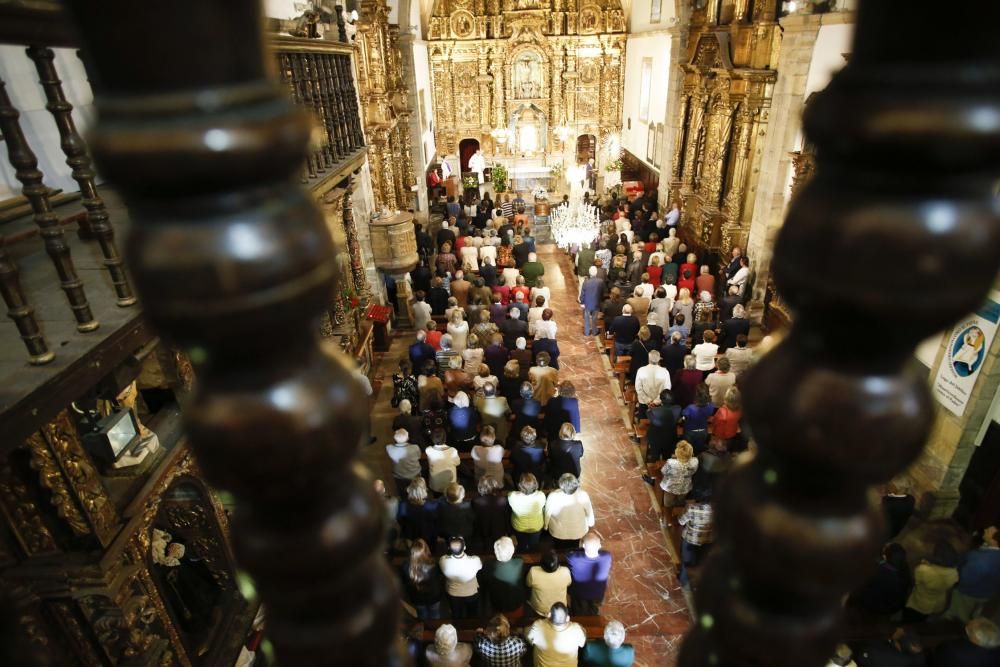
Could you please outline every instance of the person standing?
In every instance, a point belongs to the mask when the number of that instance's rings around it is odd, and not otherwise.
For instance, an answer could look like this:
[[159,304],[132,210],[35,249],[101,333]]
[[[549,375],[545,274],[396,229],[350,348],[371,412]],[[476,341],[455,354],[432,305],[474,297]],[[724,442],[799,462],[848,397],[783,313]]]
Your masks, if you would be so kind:
[[538,620],[530,626],[526,634],[526,639],[534,648],[534,667],[575,667],[578,663],[578,650],[586,645],[586,633],[580,624],[571,622],[566,605],[557,602],[550,609],[548,618]]
[[474,643],[475,650],[483,667],[522,667],[522,658],[527,652],[527,645],[521,637],[511,635],[510,623],[504,614],[499,614],[491,618],[485,629],[477,637]]
[[606,591],[612,565],[612,556],[610,552],[601,548],[600,537],[592,531],[587,533],[581,541],[581,548],[568,552],[566,558],[572,581],[569,591],[571,601],[570,608],[573,615],[599,615],[599,605],[603,602]]
[[998,548],[998,533],[996,525],[984,529],[981,545],[963,556],[959,570],[959,581],[953,592],[950,607],[946,616],[966,622],[979,615],[990,600],[1000,594],[1000,548]]
[[679,577],[679,582],[686,586],[690,586],[689,568],[696,566],[703,560],[703,552],[714,541],[713,522],[714,524],[713,511],[710,501],[711,495],[711,486],[695,492],[695,501],[690,504],[682,515],[678,518],[678,522],[683,526],[681,537],[681,565]]
[[487,565],[484,571],[483,584],[489,596],[491,609],[515,620],[522,616],[527,595],[527,591],[524,584],[524,560],[515,556],[515,546],[510,537],[503,536],[493,543],[495,560]]
[[620,621],[610,620],[605,626],[603,640],[589,640],[583,650],[583,659],[585,667],[630,667],[634,661],[634,646],[625,643],[626,633],[624,625]]
[[530,567],[525,581],[529,591],[529,598],[528,603],[538,616],[545,617],[553,604],[558,603],[567,604],[568,596],[568,589],[571,583],[571,576],[568,567],[560,566],[558,555],[550,550],[543,553],[538,566]]
[[517,552],[533,551],[537,546],[544,523],[544,510],[546,499],[545,493],[539,490],[537,478],[531,472],[519,476],[518,489],[509,494],[508,499],[512,515],[511,524],[517,539]]
[[449,541],[448,553],[440,558],[439,567],[446,580],[446,590],[453,618],[457,619],[474,618],[478,612],[479,590],[477,575],[482,568],[482,561],[478,556],[466,554],[465,541],[461,538],[454,538]]
[[579,488],[580,484],[576,477],[567,473],[559,477],[558,484],[559,488],[551,492],[546,501],[544,514],[545,528],[554,539],[557,548],[574,548],[578,542],[594,526],[595,518],[589,494]]
[[914,623],[923,621],[929,616],[939,614],[945,611],[948,605],[948,595],[960,578],[957,568],[958,556],[951,544],[943,542],[936,545],[930,558],[922,559],[914,569],[914,585],[903,612],[903,623]]
[[434,642],[425,649],[425,658],[429,667],[469,667],[472,657],[472,648],[470,644],[458,642],[458,636],[455,627],[450,624],[443,624],[436,629]]
[[420,459],[421,452],[418,446],[409,442],[410,438],[408,431],[404,429],[399,429],[394,432],[394,442],[386,446],[386,451],[392,464],[394,478],[398,496],[404,496],[408,486],[415,478],[419,477],[421,472]]

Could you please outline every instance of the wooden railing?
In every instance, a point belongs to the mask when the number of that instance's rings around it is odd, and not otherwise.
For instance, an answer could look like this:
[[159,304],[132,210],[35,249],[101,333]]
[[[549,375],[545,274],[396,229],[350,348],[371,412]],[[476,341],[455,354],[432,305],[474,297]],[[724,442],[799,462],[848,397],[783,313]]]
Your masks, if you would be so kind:
[[279,78],[296,104],[312,113],[317,124],[317,133],[322,140],[308,152],[303,173],[303,183],[323,178],[334,172],[345,161],[358,154],[365,146],[358,105],[358,98],[353,78],[352,47],[346,44],[321,40],[285,37],[276,37],[271,41],[276,51]]
[[[62,231],[68,222],[79,222],[81,239],[98,242],[118,307],[126,308],[137,303],[115,239],[113,221],[98,190],[89,148],[75,125],[72,107],[63,89],[52,48],[44,45],[77,46],[66,16],[54,3],[40,2],[33,4],[0,2],[0,43],[22,44],[34,67],[73,179],[79,187],[83,216],[67,206],[58,210],[35,154],[43,148],[21,127],[20,112],[11,101],[4,81],[0,80],[0,141],[15,172],[37,228],[32,235],[15,226],[0,225],[0,294],[28,352],[28,362],[35,365],[49,364],[57,355],[47,341],[45,328],[36,320],[34,299],[48,300],[45,294],[25,292],[16,257],[4,248],[40,235],[54,268],[52,286],[58,281],[81,334],[93,332],[100,326],[87,289],[103,289],[101,284],[87,285],[73,260],[71,244]],[[360,166],[366,150],[354,77],[353,47],[347,42],[273,35],[266,41],[274,56],[278,79],[297,106],[311,116],[313,127],[302,169],[301,182],[315,188],[327,181],[336,182]],[[190,163],[177,168],[195,168]]]

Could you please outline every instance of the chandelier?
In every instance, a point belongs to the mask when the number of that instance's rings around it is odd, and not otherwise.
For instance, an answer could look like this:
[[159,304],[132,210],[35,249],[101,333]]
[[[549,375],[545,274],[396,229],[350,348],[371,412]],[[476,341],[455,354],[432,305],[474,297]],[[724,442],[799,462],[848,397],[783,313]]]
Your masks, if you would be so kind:
[[594,241],[598,237],[600,224],[598,212],[595,206],[583,202],[579,189],[572,193],[568,204],[558,206],[552,211],[550,221],[550,228],[557,246],[561,248],[566,248],[573,246],[581,247]]
[[565,114],[563,114],[562,121],[555,129],[555,134],[561,142],[565,144],[573,133],[573,128],[569,126]]

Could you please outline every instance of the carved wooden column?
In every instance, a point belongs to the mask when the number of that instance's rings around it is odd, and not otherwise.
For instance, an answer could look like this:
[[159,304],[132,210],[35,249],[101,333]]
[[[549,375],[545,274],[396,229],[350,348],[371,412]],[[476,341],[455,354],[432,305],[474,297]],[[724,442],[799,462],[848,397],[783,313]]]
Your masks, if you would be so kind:
[[29,47],[26,52],[35,64],[41,86],[46,96],[47,103],[46,107],[53,117],[60,135],[61,146],[71,170],[72,176],[79,186],[91,233],[95,236],[101,248],[105,266],[109,272],[117,297],[117,304],[123,308],[136,304],[114,237],[114,232],[105,206],[96,189],[95,174],[84,142],[77,130],[71,113],[73,108],[66,98],[54,64],[54,53],[51,49],[42,47]]
[[[745,414],[760,451],[754,461],[733,471],[716,496],[716,540],[697,594],[698,621],[680,652],[680,667],[726,666],[821,667],[838,641],[843,596],[864,581],[882,543],[882,518],[871,487],[900,473],[919,455],[935,416],[926,376],[910,365],[916,344],[981,306],[1000,265],[1000,223],[994,188],[1000,173],[1000,125],[982,122],[983,115],[1000,112],[1000,43],[992,36],[1000,11],[994,4],[956,5],[943,14],[937,6],[879,0],[861,0],[851,60],[806,110],[805,135],[817,148],[817,173],[792,202],[775,249],[774,271],[781,294],[795,311],[796,321],[785,340],[746,375]],[[858,345],[858,332],[878,331],[879,345]],[[886,279],[872,283],[870,265],[882,265]]]
[[371,294],[367,280],[358,232],[353,209],[353,193],[355,186],[355,178],[351,175],[343,199],[343,223],[351,259],[351,267],[354,291],[358,295],[362,308],[371,300]]
[[8,316],[14,321],[20,335],[29,353],[29,362],[34,365],[46,364],[54,359],[54,353],[49,349],[41,332],[34,314],[34,309],[27,301],[22,291],[16,266],[3,248],[3,238],[0,236],[0,293],[8,310]]
[[346,664],[377,667],[396,664],[399,606],[393,574],[381,558],[384,513],[368,482],[355,474],[354,455],[368,434],[363,395],[347,367],[320,346],[314,327],[334,288],[334,258],[330,235],[311,195],[293,181],[305,154],[311,126],[268,76],[257,5],[219,0],[176,0],[160,8],[155,31],[130,0],[70,1],[91,65],[101,81],[92,146],[101,173],[123,194],[134,222],[126,252],[150,322],[166,337],[189,349],[199,368],[197,392],[185,411],[187,434],[201,468],[216,487],[230,490],[238,500],[232,528],[236,558],[252,578],[268,613],[267,631],[279,664],[326,666]]
[[37,160],[27,141],[20,125],[18,111],[14,108],[7,92],[5,83],[0,80],[0,132],[3,136],[11,165],[15,168],[15,176],[22,185],[22,192],[30,204],[47,252],[52,261],[77,323],[77,330],[81,332],[95,331],[100,323],[94,318],[86,296],[82,280],[78,276],[58,217],[52,209],[42,172],[38,169]]

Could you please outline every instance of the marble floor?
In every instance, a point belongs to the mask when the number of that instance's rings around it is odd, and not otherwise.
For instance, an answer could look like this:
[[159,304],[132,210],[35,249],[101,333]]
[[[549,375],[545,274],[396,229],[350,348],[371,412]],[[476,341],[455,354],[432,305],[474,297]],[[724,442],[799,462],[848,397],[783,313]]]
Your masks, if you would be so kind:
[[[676,553],[659,525],[657,505],[650,488],[642,480],[641,455],[625,430],[623,404],[607,358],[598,351],[597,339],[582,336],[582,315],[577,298],[577,282],[568,256],[553,246],[541,246],[538,254],[546,269],[545,284],[550,288],[552,305],[559,328],[560,378],[574,382],[581,405],[582,434],[585,450],[581,480],[592,499],[597,520],[595,528],[614,557],[611,581],[601,615],[620,620],[627,626],[627,641],[636,647],[636,667],[670,667],[676,664],[676,653],[691,619],[675,574]],[[390,406],[391,376],[411,339],[409,335],[397,336],[390,350],[382,356],[373,378],[377,394],[372,419],[373,432],[379,444],[390,441],[390,423],[395,411]],[[385,480],[392,475],[382,446],[371,446],[364,451],[363,461]]]

